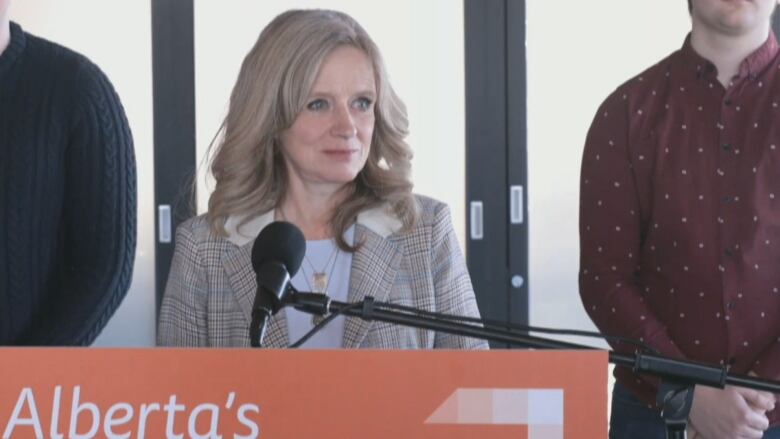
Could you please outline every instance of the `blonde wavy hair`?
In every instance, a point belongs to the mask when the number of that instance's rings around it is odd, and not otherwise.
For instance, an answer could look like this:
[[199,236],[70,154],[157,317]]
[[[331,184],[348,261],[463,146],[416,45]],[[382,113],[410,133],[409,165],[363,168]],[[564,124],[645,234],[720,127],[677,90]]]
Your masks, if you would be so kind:
[[211,146],[211,171],[216,182],[215,189],[209,198],[207,215],[213,231],[221,236],[226,236],[225,223],[231,215],[243,216],[239,227],[253,218],[278,206],[286,193],[287,176],[279,138],[280,133],[290,127],[305,105],[322,62],[333,49],[346,45],[361,49],[372,62],[377,90],[374,131],[366,165],[349,185],[347,198],[335,211],[330,221],[331,230],[339,247],[347,251],[355,251],[343,238],[344,233],[361,211],[388,203],[407,231],[417,222],[418,215],[410,178],[412,151],[404,140],[408,133],[408,120],[405,106],[392,88],[379,50],[367,33],[354,19],[344,13],[328,10],[290,10],[279,15],[263,30],[254,46],[243,61],[237,81],[232,91],[228,112]]

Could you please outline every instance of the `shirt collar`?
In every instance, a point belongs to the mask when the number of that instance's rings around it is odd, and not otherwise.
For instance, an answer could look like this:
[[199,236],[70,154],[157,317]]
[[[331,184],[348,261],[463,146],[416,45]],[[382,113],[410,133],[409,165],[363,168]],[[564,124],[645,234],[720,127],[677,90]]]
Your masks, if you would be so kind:
[[[243,216],[229,216],[225,224],[225,228],[228,234],[227,240],[239,246],[242,246],[254,240],[262,229],[274,221],[275,215],[274,209],[251,219],[239,227],[239,224],[247,217]],[[398,231],[403,227],[403,223],[386,203],[377,207],[363,211],[357,217],[357,223],[371,230],[382,238],[385,238]]]
[[0,75],[11,66],[18,58],[24,50],[27,38],[25,33],[19,25],[14,22],[10,22],[10,41],[8,45],[0,55]]
[[[745,58],[740,65],[738,75],[741,77],[755,78],[764,68],[772,62],[778,51],[778,43],[774,32],[770,30],[769,35],[766,41],[754,51]],[[716,68],[713,63],[696,52],[692,46],[691,41],[691,34],[689,33],[686,37],[681,50],[686,68],[692,70],[698,78],[716,76]]]
[[769,35],[766,41],[743,61],[740,67],[740,75],[751,76],[757,76],[765,67],[771,63],[778,51],[778,43],[774,32],[770,30]]

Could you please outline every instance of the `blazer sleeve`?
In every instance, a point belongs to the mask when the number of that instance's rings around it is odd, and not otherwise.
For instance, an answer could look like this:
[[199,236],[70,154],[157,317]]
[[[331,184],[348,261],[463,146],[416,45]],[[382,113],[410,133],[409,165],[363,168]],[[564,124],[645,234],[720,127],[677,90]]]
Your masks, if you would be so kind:
[[[437,312],[449,314],[479,318],[480,316],[475,296],[465,261],[460,249],[451,221],[449,209],[446,205],[442,204],[436,209],[431,237],[432,241],[431,252],[436,305]],[[435,334],[434,347],[438,348],[459,349],[488,349],[488,343],[482,340],[439,332]]]
[[173,346],[204,347],[208,345],[207,329],[208,291],[205,268],[202,257],[199,253],[197,242],[190,227],[191,222],[186,222],[177,228],[175,250],[160,311],[157,341],[158,346]]

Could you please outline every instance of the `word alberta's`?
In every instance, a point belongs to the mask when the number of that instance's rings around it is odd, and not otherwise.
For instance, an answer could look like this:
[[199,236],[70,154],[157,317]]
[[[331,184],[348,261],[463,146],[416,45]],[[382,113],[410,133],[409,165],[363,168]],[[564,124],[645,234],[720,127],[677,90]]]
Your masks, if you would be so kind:
[[[85,439],[100,436],[113,439],[145,438],[148,431],[162,431],[164,423],[165,439],[197,438],[222,439],[244,439],[260,437],[259,415],[260,406],[252,403],[236,404],[236,392],[230,392],[220,405],[209,402],[200,403],[190,407],[180,402],[175,394],[169,396],[167,403],[159,402],[143,403],[136,406],[125,402],[102,405],[82,397],[81,386],[73,386],[69,406],[63,403],[63,386],[55,386],[51,402],[39,403],[33,389],[29,387],[21,388],[12,413],[1,418],[6,420],[3,432],[2,439],[11,439],[19,437],[29,437],[59,439]],[[161,428],[150,428],[154,423]]]

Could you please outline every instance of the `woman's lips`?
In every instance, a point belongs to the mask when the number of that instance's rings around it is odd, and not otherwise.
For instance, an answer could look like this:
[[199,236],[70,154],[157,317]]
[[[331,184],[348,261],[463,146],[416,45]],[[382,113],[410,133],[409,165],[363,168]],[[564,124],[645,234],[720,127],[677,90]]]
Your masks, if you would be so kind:
[[326,156],[336,159],[347,160],[351,158],[353,154],[355,154],[360,150],[356,149],[333,149],[331,150],[325,150],[323,151]]

